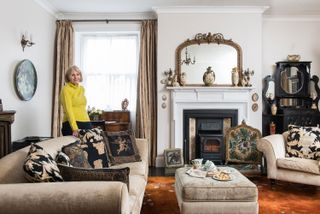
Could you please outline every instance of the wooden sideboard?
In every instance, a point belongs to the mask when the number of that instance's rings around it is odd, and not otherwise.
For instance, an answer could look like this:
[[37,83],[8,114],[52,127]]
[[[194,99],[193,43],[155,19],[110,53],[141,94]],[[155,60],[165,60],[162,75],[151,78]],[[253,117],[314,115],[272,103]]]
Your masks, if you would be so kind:
[[122,131],[127,130],[130,128],[131,128],[130,116],[130,112],[128,111],[104,111],[101,117],[101,120],[95,121],[91,121],[93,126],[96,127],[100,127],[105,131]]
[[11,124],[13,124],[15,111],[0,111],[0,158],[8,154],[12,151],[11,140]]

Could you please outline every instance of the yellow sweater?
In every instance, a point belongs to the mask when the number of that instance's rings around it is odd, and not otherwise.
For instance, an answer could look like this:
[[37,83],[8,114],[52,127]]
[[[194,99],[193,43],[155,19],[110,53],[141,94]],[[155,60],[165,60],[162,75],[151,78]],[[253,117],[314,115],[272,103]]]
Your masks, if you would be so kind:
[[75,85],[69,82],[64,86],[63,86],[60,97],[64,112],[64,116],[63,121],[69,121],[69,123],[73,131],[78,130],[78,125],[77,127],[76,121],[82,122],[86,122],[90,121],[90,119],[86,110],[86,102],[87,104],[86,98],[84,95],[84,87],[80,85]]

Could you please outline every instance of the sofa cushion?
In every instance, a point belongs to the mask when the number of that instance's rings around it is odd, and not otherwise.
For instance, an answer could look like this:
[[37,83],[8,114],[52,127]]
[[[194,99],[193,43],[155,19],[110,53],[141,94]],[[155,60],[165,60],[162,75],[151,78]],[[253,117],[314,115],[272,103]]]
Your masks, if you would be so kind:
[[301,128],[295,127],[291,127],[288,133],[286,144],[286,157],[295,157],[311,159],[316,160],[320,160],[320,129],[316,127],[299,127]]
[[130,168],[128,167],[117,169],[102,168],[98,169],[91,169],[67,166],[62,164],[58,164],[58,166],[60,170],[62,176],[65,181],[120,181],[127,184],[128,190],[129,188],[129,178]]
[[32,143],[29,151],[25,161],[23,165],[23,168],[26,173],[25,174],[26,179],[31,182],[48,182],[63,181],[63,179],[58,168],[56,163],[50,154],[49,154],[40,146],[34,143]]
[[294,170],[299,171],[316,174],[320,175],[319,162],[320,161],[315,160],[299,158],[294,158],[285,158],[277,159],[276,163],[279,168]]
[[94,129],[79,130],[79,134],[80,140],[81,141],[80,146],[86,154],[89,163],[92,167],[93,168],[97,169],[98,168],[104,168],[109,166],[108,162],[106,149],[104,141],[104,135],[103,131],[99,128],[92,128]]
[[119,164],[132,162],[141,161],[141,157],[140,157],[138,149],[136,145],[135,137],[132,130],[126,130],[128,131],[110,132],[105,132],[105,141],[108,153],[108,157],[110,162],[110,165],[114,165]]
[[80,141],[76,141],[74,142],[64,146],[61,148],[61,152],[57,154],[56,159],[57,163],[61,163],[67,165],[66,162],[68,162],[68,160],[63,160],[67,158],[61,156],[63,156],[63,154],[66,154],[67,155],[69,159],[69,165],[73,166],[74,167],[92,168],[88,161],[88,157],[87,155],[80,146]]

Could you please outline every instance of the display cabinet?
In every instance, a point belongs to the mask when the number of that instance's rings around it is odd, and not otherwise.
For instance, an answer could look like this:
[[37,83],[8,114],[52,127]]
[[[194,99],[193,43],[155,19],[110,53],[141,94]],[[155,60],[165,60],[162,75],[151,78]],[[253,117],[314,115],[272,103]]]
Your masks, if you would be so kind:
[[319,97],[320,93],[318,85],[319,79],[316,75],[310,78],[310,72],[311,62],[309,61],[294,62],[290,61],[282,61],[276,63],[276,69],[274,75],[265,77],[264,81],[264,85],[262,93],[264,107],[262,119],[262,134],[265,136],[270,134],[270,124],[275,125],[275,133],[281,133],[287,130],[289,125],[292,124],[306,126],[315,126],[320,123],[319,102]]
[[14,117],[15,111],[0,111],[0,158],[8,154],[12,151],[11,140],[11,125],[14,121]]

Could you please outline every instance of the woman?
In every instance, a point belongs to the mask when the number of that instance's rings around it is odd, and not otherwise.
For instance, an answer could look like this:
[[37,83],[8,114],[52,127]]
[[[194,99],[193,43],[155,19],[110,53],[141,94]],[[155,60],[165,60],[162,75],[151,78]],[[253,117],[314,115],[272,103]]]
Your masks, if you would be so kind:
[[65,78],[66,84],[63,86],[60,97],[64,112],[63,124],[62,125],[62,131],[61,129],[63,135],[72,135],[78,137],[78,133],[79,129],[91,129],[92,127],[88,114],[86,110],[86,104],[87,102],[84,93],[85,92],[84,87],[79,84],[82,82],[82,74],[80,69],[76,66],[72,66],[66,71]]

